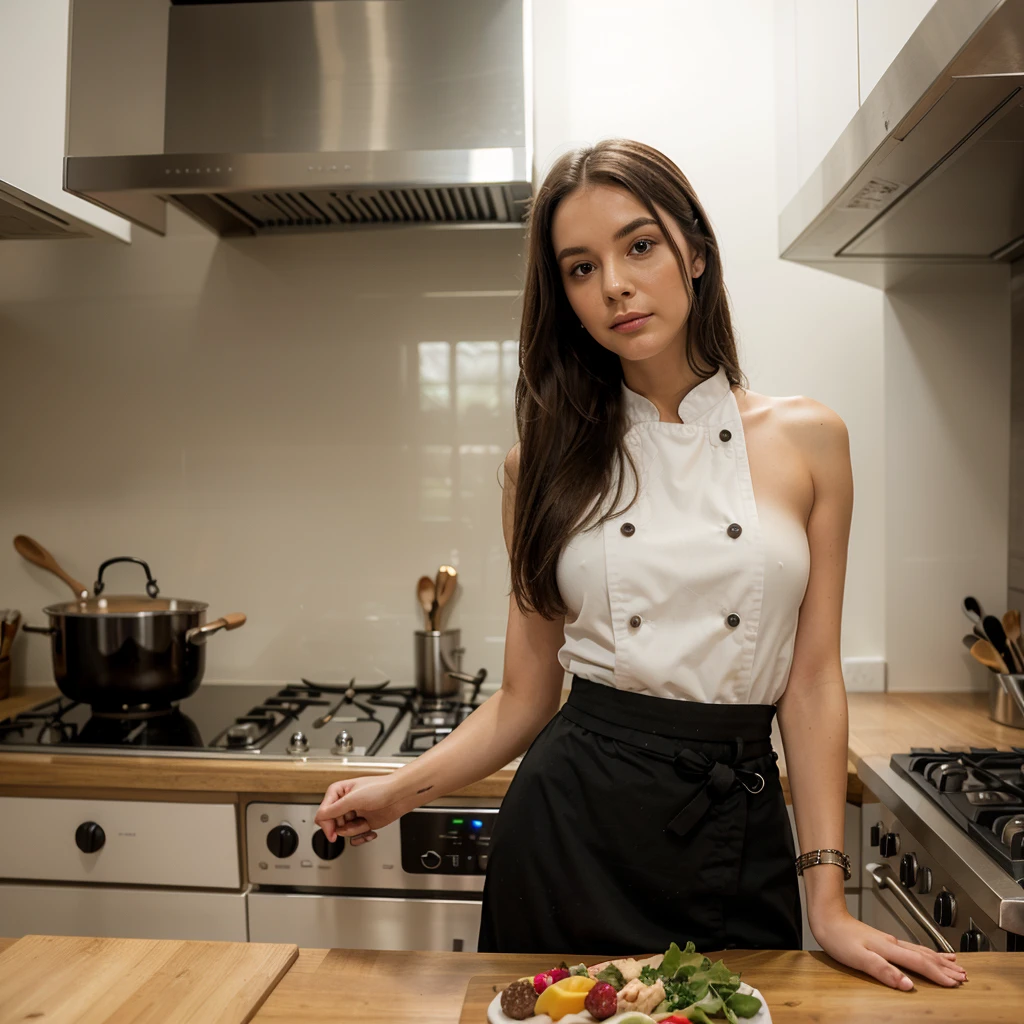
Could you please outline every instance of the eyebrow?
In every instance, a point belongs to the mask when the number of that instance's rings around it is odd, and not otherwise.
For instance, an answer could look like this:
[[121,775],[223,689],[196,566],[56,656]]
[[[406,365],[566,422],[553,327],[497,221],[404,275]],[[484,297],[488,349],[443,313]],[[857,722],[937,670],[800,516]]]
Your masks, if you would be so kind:
[[[641,216],[628,223],[617,231],[613,236],[613,241],[621,240],[642,226],[649,225],[657,226],[658,222],[650,217]],[[591,251],[586,247],[578,246],[574,247],[566,247],[559,252],[556,258],[556,262],[560,262],[566,257],[585,254]]]

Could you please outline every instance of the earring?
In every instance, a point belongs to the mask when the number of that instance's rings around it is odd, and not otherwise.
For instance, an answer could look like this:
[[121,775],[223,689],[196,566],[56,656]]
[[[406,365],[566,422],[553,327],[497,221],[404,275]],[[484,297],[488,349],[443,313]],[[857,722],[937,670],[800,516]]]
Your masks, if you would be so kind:
[[581,322],[580,320],[579,325],[581,329],[585,329],[582,320]]

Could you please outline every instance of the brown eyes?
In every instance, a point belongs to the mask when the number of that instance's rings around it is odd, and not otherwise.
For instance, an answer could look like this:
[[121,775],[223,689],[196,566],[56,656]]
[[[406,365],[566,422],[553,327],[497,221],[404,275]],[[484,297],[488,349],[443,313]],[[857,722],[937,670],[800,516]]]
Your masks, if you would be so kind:
[[[639,256],[646,256],[651,252],[657,243],[654,239],[646,238],[640,238],[633,242],[629,251]],[[573,266],[569,272],[570,276],[580,278],[587,276],[593,268],[593,264],[589,262],[582,262]]]

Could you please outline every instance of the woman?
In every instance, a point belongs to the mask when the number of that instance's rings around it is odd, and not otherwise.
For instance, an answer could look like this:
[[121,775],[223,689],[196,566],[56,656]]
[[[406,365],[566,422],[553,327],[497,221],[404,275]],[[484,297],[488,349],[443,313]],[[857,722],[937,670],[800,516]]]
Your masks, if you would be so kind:
[[[327,836],[364,844],[403,813],[481,779],[529,748],[503,803],[496,828],[484,894],[480,950],[598,954],[656,950],[691,938],[700,950],[734,947],[801,948],[802,933],[795,851],[769,733],[778,711],[806,876],[807,914],[815,938],[834,958],[899,989],[914,987],[904,969],[951,987],[967,977],[954,957],[897,940],[852,918],[844,901],[844,811],[847,770],[847,706],[840,660],[840,623],[853,488],[846,427],[835,413],[809,398],[769,398],[743,389],[715,234],[687,179],[665,155],[633,141],[613,140],[567,154],[552,167],[532,206],[516,403],[520,442],[506,457],[503,522],[512,582],[502,687],[445,740],[389,777],[362,778],[330,785],[316,817]],[[573,673],[571,694],[559,712],[563,669]]]

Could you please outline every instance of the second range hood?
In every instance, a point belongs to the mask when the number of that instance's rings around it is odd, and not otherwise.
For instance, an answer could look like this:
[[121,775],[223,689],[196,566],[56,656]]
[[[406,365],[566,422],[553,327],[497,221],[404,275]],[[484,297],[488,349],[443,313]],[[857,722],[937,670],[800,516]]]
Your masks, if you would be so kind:
[[175,203],[222,235],[247,235],[408,223],[519,224],[532,190],[532,108],[528,0],[278,0],[274,2],[174,4],[169,9],[163,152],[131,155],[68,155],[65,188],[163,234],[166,202]]
[[780,251],[785,258],[846,272],[856,264],[1011,261],[1024,253],[1024,0],[937,0],[825,158],[780,216]]

